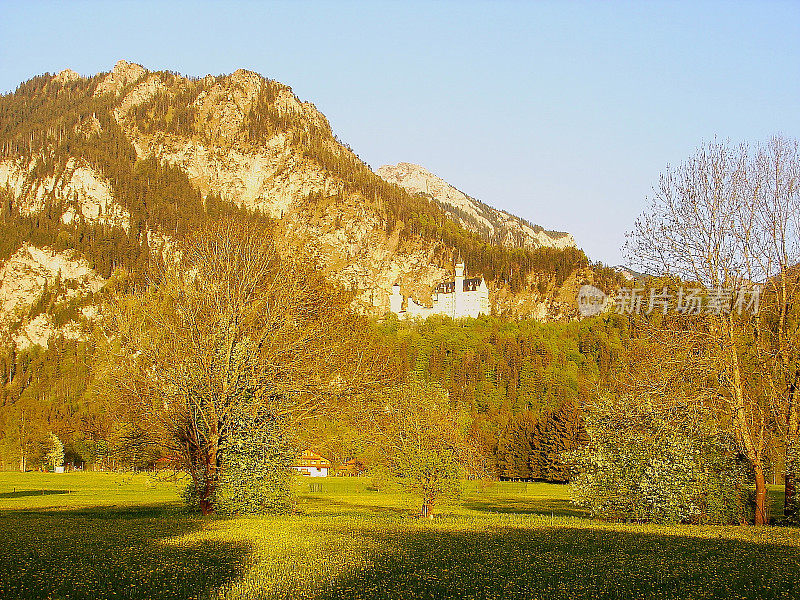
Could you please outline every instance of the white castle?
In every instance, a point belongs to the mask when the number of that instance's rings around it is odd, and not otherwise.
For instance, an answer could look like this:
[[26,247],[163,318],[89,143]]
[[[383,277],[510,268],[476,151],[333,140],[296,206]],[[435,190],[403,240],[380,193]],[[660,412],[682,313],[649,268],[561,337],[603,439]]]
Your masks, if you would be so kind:
[[433,307],[427,307],[417,304],[410,296],[407,300],[407,307],[403,311],[403,303],[405,299],[401,294],[399,284],[394,284],[390,298],[390,311],[402,318],[427,317],[433,315],[444,315],[453,318],[471,317],[475,318],[482,314],[489,315],[490,309],[488,287],[482,278],[476,278],[464,279],[465,265],[460,259],[455,266],[455,281],[444,282],[438,285],[433,294]]

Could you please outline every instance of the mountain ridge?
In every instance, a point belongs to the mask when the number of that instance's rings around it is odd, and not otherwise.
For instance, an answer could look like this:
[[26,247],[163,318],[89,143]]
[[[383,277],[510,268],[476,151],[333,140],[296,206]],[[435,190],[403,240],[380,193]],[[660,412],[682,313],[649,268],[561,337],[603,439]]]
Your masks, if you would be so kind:
[[572,235],[566,232],[547,230],[507,211],[495,208],[465,193],[420,165],[401,161],[395,165],[384,165],[375,170],[376,174],[388,181],[399,185],[414,194],[422,194],[435,201],[452,220],[463,227],[485,237],[488,242],[513,247],[551,247],[560,249],[577,246]]
[[[388,309],[391,285],[400,283],[404,293],[426,302],[434,285],[449,277],[455,255],[463,255],[470,275],[483,275],[489,282],[495,312],[549,319],[565,315],[574,278],[591,278],[597,271],[578,248],[500,247],[460,225],[432,201],[378,177],[351,149],[335,137],[327,119],[312,103],[300,101],[287,86],[243,69],[228,75],[192,78],[119,60],[112,71],[85,78],[70,70],[35,77],[0,99],[0,261],[6,261],[24,246],[77,254],[104,280],[121,269],[139,282],[148,267],[193,230],[220,216],[273,220],[285,253],[301,246],[316,255],[329,278],[354,291],[354,308],[379,315]],[[26,326],[31,317],[22,309],[13,315],[0,315],[6,333]],[[38,286],[31,287],[27,305],[34,305],[43,288],[41,277]],[[71,309],[77,325],[84,326],[82,315]]]

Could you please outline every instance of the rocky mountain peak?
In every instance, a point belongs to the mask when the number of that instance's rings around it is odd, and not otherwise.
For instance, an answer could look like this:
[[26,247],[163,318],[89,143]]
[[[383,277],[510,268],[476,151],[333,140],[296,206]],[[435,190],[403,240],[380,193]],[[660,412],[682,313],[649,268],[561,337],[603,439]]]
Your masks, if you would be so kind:
[[415,194],[423,194],[438,204],[451,220],[465,228],[484,236],[488,241],[512,247],[551,247],[559,249],[576,246],[573,236],[564,232],[550,231],[504,211],[496,209],[466,194],[420,165],[406,162],[401,162],[396,165],[384,165],[376,170],[376,174],[387,181],[398,185]]
[[[277,245],[287,253],[312,250],[326,276],[354,292],[356,309],[379,315],[387,311],[393,283],[420,303],[429,303],[435,286],[451,276],[453,261],[460,253],[466,260],[468,274],[486,279],[493,308],[499,313],[550,318],[563,314],[561,292],[571,274],[589,265],[569,234],[549,231],[472,198],[423,167],[405,162],[372,171],[351,149],[336,138],[325,116],[311,103],[298,99],[288,86],[243,68],[227,75],[198,78],[157,71],[121,59],[111,72],[89,80],[68,69],[53,77],[52,86],[27,86],[0,98],[0,109],[31,115],[0,133],[0,200],[7,215],[9,236],[0,254],[0,338],[10,335],[17,345],[46,344],[51,334],[77,335],[99,286],[116,271],[141,279],[150,261],[175,253],[186,235],[224,215],[274,220]],[[94,273],[91,284],[68,277],[67,260],[84,260]],[[62,326],[67,313],[74,324],[68,333]],[[60,288],[55,292],[43,282],[58,279]],[[564,249],[563,253],[537,252],[542,247]],[[74,297],[63,295],[61,287],[77,290]],[[58,251],[70,251],[56,268]],[[61,94],[59,87],[69,83],[71,94]],[[28,123],[40,124],[32,134]],[[55,309],[59,318],[47,320]]]
[[95,92],[95,96],[107,93],[113,93],[118,95],[125,86],[136,82],[142,78],[148,72],[143,66],[123,60],[119,60],[115,65],[112,71],[98,85]]
[[62,84],[81,79],[81,77],[78,73],[71,69],[68,68],[61,71],[55,76],[54,80],[57,82]]

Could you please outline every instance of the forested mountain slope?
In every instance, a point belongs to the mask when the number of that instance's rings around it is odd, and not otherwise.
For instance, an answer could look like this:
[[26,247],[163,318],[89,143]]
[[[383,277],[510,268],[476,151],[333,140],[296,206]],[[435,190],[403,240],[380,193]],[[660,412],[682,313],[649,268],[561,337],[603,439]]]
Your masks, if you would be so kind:
[[[546,318],[564,314],[575,283],[562,295],[562,287],[570,278],[615,277],[610,272],[594,267],[577,248],[515,248],[493,244],[485,236],[458,226],[437,203],[377,177],[348,146],[337,141],[326,118],[309,103],[299,101],[287,86],[242,69],[230,75],[189,78],[169,72],[151,72],[140,66],[120,60],[112,72],[85,78],[71,71],[36,77],[0,99],[0,260],[6,261],[28,245],[50,252],[71,252],[76,261],[85,260],[98,277],[107,278],[119,268],[141,282],[148,265],[203,222],[233,213],[258,220],[275,219],[286,252],[299,245],[312,248],[331,277],[356,292],[359,308],[379,314],[387,309],[390,286],[399,281],[405,293],[427,302],[432,286],[449,276],[455,255],[461,253],[470,274],[488,279],[497,312]],[[14,334],[12,325],[26,320],[21,304],[13,315],[3,314],[4,331]],[[32,305],[42,291],[45,277],[39,277],[23,304]]]

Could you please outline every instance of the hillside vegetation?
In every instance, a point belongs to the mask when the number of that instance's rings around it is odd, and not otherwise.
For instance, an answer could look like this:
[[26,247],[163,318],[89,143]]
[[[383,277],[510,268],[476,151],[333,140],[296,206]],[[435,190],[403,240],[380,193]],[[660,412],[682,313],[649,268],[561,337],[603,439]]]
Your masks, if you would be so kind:
[[[581,415],[577,408],[601,382],[610,381],[623,366],[623,346],[629,338],[627,321],[620,317],[562,324],[531,321],[510,322],[494,318],[459,321],[436,317],[421,323],[405,323],[390,319],[373,327],[377,343],[386,348],[395,380],[410,377],[435,383],[447,391],[452,404],[479,441],[490,473],[502,477],[566,481],[567,470],[559,458],[560,451],[571,448],[581,439]],[[126,409],[102,391],[104,356],[95,354],[93,343],[63,340],[52,343],[47,350],[36,346],[24,351],[6,350],[0,357],[0,462],[6,469],[17,468],[23,447],[30,468],[44,463],[47,432],[54,431],[64,443],[67,463],[88,463],[108,468],[146,468],[159,458],[159,451],[145,443],[144,424],[126,419]],[[323,449],[333,461],[368,455],[357,421],[323,419],[307,430],[306,442]]]

